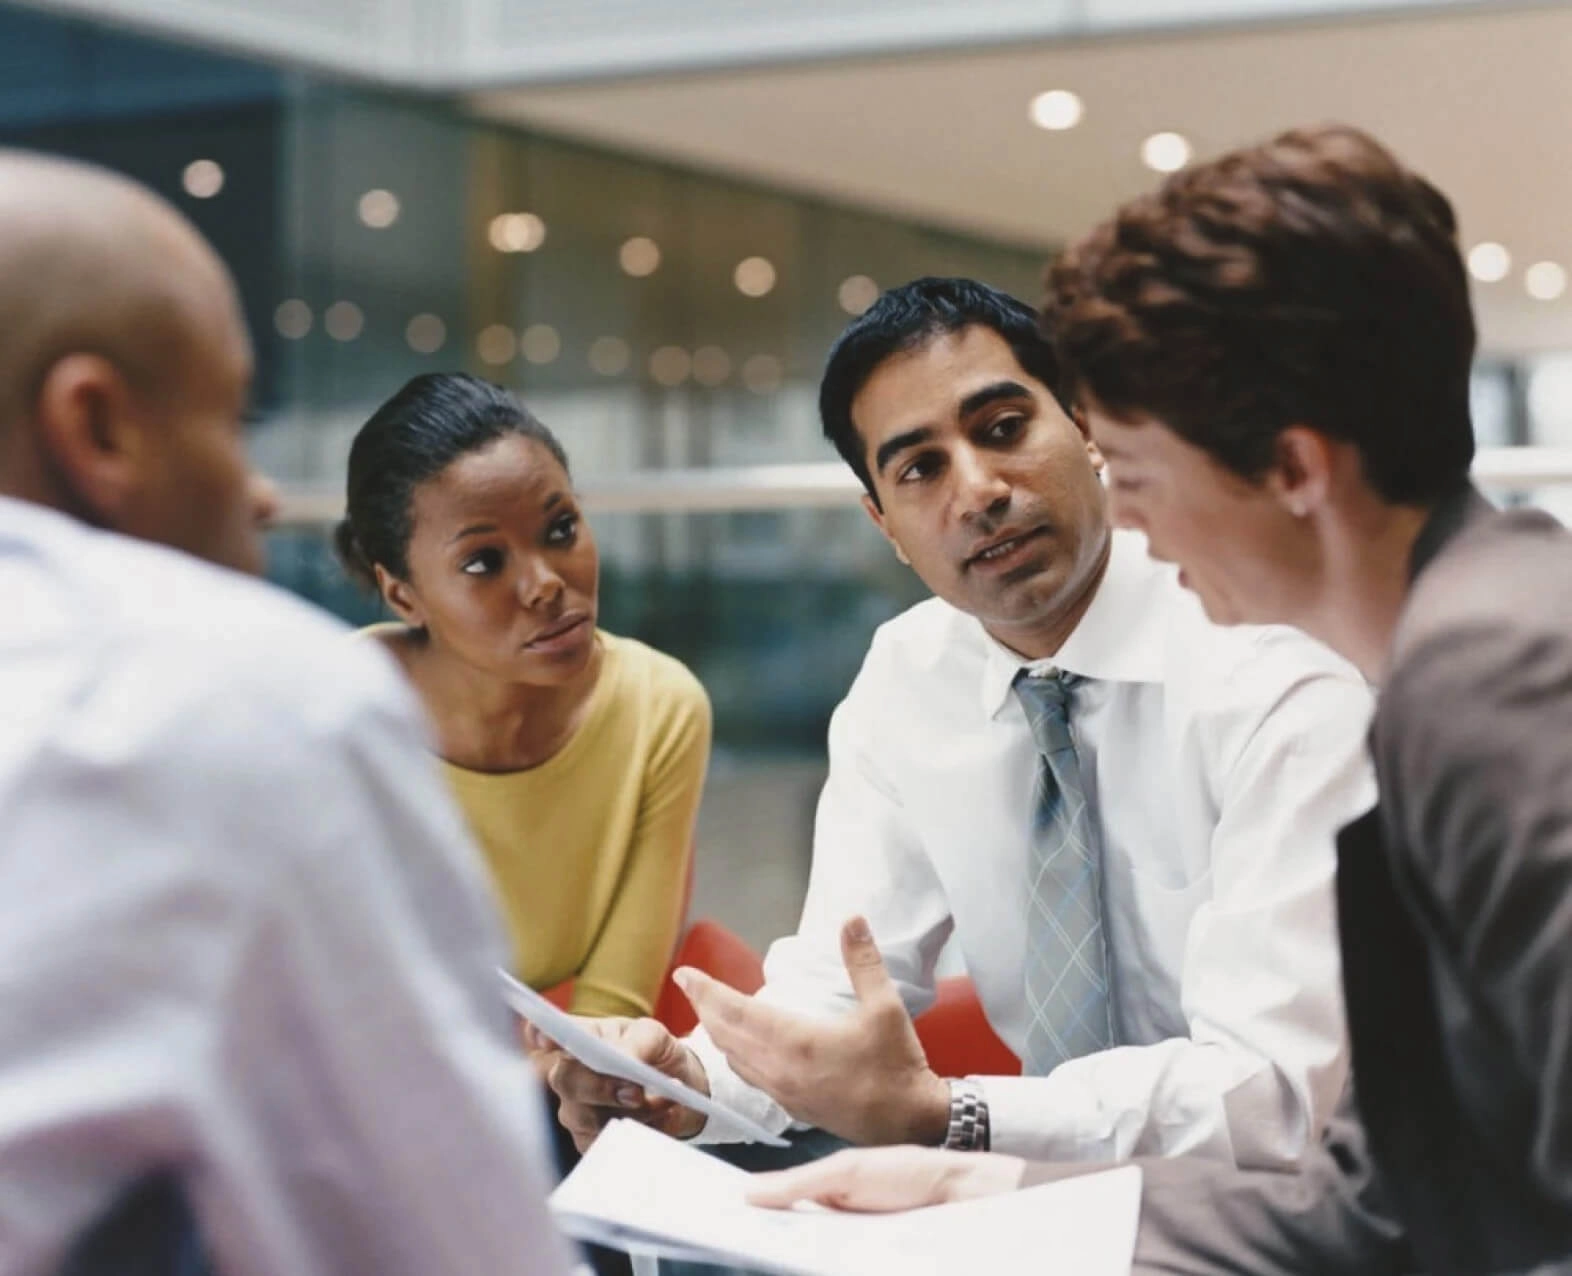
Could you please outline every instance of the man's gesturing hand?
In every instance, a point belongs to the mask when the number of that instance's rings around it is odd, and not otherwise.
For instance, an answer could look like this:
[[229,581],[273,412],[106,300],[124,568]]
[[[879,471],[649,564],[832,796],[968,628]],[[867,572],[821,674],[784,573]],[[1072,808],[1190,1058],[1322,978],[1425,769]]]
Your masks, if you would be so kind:
[[794,1118],[861,1144],[906,1142],[941,1143],[948,1125],[949,1086],[930,1070],[911,1021],[862,917],[847,921],[841,932],[842,955],[858,1003],[853,1013],[828,1021],[799,1016],[742,995],[695,970],[683,968],[674,975],[715,1044],[742,1079],[766,1092]]
[[[607,1122],[619,1116],[638,1120],[675,1137],[690,1137],[703,1127],[705,1117],[661,1097],[647,1094],[638,1084],[598,1074],[562,1050],[531,1026],[526,1025],[523,1038],[540,1075],[560,1098],[559,1120],[572,1136],[579,1153],[586,1152]],[[580,1020],[582,1026],[626,1052],[705,1094],[709,1093],[708,1077],[694,1053],[654,1019],[601,1018]]]

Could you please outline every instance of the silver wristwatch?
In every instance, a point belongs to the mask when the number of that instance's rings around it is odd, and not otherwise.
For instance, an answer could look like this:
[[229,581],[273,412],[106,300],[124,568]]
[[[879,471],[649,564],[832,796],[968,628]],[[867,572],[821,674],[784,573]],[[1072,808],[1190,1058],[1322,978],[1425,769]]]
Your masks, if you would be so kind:
[[990,1146],[989,1109],[983,1089],[979,1083],[965,1079],[949,1079],[950,1092],[949,1119],[943,1147],[947,1149],[969,1151],[988,1151]]

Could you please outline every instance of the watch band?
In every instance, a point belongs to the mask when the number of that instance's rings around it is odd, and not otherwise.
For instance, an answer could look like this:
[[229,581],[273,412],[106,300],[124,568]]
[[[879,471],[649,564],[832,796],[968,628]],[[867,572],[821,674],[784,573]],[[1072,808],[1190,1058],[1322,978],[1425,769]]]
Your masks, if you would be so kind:
[[943,1147],[947,1149],[969,1151],[989,1151],[991,1139],[988,1103],[980,1083],[966,1079],[949,1079],[950,1092],[949,1119]]

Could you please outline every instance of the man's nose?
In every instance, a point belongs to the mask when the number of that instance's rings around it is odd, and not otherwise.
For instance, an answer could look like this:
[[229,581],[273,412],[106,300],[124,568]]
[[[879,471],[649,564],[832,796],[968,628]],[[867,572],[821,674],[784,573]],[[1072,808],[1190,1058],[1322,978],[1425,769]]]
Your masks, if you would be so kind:
[[1011,485],[988,458],[969,448],[961,448],[952,461],[956,477],[957,502],[962,520],[988,516],[997,516],[1007,509],[1011,494]]

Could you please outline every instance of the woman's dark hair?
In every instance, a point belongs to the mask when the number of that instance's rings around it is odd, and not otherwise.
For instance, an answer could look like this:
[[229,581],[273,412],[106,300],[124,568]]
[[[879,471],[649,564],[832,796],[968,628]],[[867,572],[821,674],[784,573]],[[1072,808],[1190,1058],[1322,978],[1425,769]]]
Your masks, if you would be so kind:
[[460,373],[430,373],[412,378],[373,414],[355,435],[348,461],[346,516],[335,530],[335,549],[350,576],[374,590],[376,564],[401,580],[408,577],[407,551],[412,531],[412,506],[415,488],[443,472],[453,461],[513,433],[540,442],[567,471],[568,459],[558,439],[509,392],[476,376]]
[[877,367],[893,355],[914,350],[939,337],[975,326],[991,329],[1008,343],[1023,370],[1053,391],[1059,378],[1054,346],[1040,331],[1037,312],[1025,303],[978,281],[961,278],[923,277],[883,293],[865,313],[848,325],[831,349],[820,385],[819,406],[824,434],[860,479],[871,498],[878,503],[867,459],[867,446],[851,417],[851,404]]

